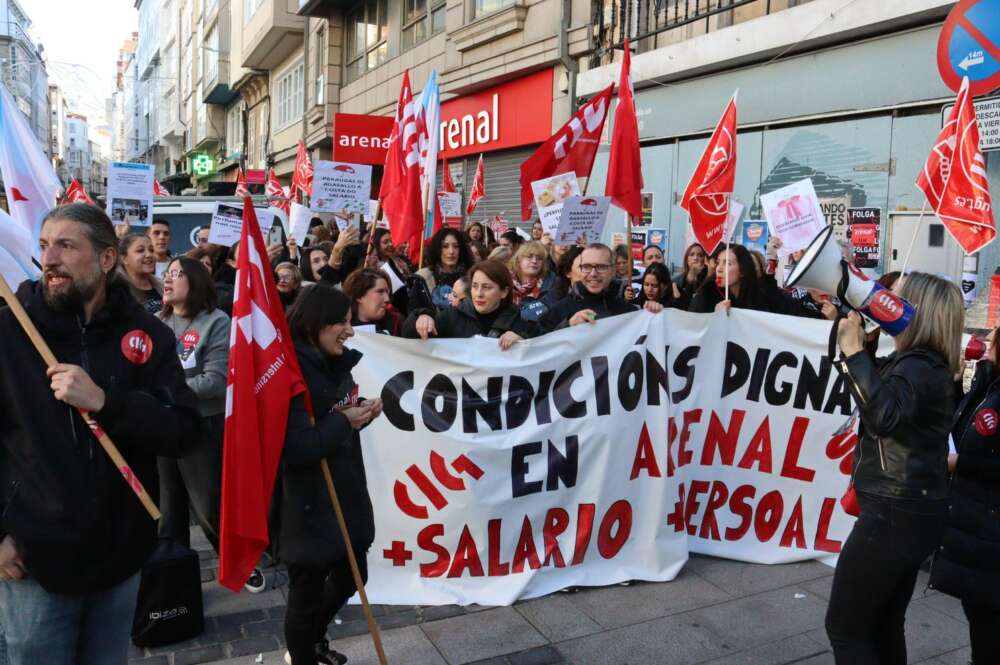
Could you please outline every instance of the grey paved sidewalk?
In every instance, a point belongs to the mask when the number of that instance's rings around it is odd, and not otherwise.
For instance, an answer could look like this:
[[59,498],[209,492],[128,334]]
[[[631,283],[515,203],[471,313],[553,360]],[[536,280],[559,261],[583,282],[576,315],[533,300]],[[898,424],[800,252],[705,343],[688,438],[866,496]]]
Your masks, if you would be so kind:
[[[559,593],[501,608],[385,606],[375,607],[390,665],[832,665],[833,661],[823,624],[833,569],[816,562],[771,566],[755,565],[694,555],[677,579],[668,583],[649,583],[588,589],[575,593]],[[200,662],[224,665],[283,665],[284,577],[278,572],[279,587],[260,594],[232,594],[214,581],[214,557],[201,540],[207,631],[196,640],[150,651],[134,649],[132,665],[193,665]],[[967,626],[958,601],[935,592],[925,592],[926,576],[922,573],[906,620],[910,663],[921,665],[966,665],[969,659]],[[334,647],[351,657],[349,665],[375,665],[377,661],[360,607],[350,605],[342,614],[343,622],[328,631]]]

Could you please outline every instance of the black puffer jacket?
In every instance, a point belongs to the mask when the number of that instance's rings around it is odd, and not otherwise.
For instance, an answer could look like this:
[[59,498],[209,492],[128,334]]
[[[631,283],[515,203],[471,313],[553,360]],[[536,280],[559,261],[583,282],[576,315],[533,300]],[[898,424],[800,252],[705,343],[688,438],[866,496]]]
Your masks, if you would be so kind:
[[860,410],[861,422],[859,442],[854,454],[854,485],[858,491],[892,498],[915,499],[945,499],[948,493],[947,470],[948,436],[955,405],[953,377],[944,361],[935,353],[922,349],[914,349],[876,361],[865,350],[837,362]]
[[[7,307],[0,308],[0,537],[10,534],[29,572],[49,593],[80,594],[106,590],[139,571],[157,543],[156,525],[74,408],[54,398],[43,362]],[[198,400],[187,385],[178,357],[173,332],[135,301],[124,283],[116,279],[107,291],[106,302],[85,325],[79,313],[54,311],[46,304],[39,282],[23,282],[17,295],[59,361],[83,367],[107,396],[102,411],[92,414],[111,439],[155,502],[158,498],[157,456],[180,457],[201,438]]]
[[374,523],[372,505],[368,491],[359,433],[352,428],[346,416],[332,409],[358,401],[357,388],[350,371],[360,361],[362,353],[347,349],[341,357],[324,356],[310,344],[296,343],[296,353],[310,394],[315,415],[315,424],[311,423],[302,395],[292,399],[285,444],[281,461],[281,515],[277,549],[282,560],[295,564],[326,566],[345,557],[347,550],[337,522],[320,464],[322,459],[327,459],[354,549],[360,552],[367,551],[374,539]]
[[952,482],[948,525],[942,544],[935,557],[931,578],[932,587],[971,603],[1000,610],[1000,431],[1000,373],[990,361],[980,361],[971,388],[956,412],[952,433],[958,453],[956,469]]
[[578,312],[588,309],[594,310],[598,319],[638,311],[638,307],[622,298],[623,284],[615,278],[610,284],[606,290],[598,294],[594,294],[587,290],[583,284],[579,282],[571,286],[566,296],[554,304],[545,314],[539,322],[543,332],[549,332],[558,328],[566,327],[570,318]]
[[493,317],[483,316],[477,313],[472,302],[467,299],[462,301],[458,307],[450,307],[436,311],[428,309],[418,309],[410,313],[403,325],[403,337],[417,338],[416,321],[422,314],[434,318],[438,338],[467,338],[479,335],[498,339],[506,332],[511,331],[526,339],[537,336],[538,330],[536,323],[522,319],[520,308],[511,304],[504,307]]

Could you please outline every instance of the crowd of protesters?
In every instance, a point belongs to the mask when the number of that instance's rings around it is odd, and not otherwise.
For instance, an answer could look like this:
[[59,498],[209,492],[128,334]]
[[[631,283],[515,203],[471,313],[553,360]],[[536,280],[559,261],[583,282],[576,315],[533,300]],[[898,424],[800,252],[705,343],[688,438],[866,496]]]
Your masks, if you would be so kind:
[[[974,663],[995,662],[1000,650],[1000,579],[994,571],[1000,554],[1000,436],[978,423],[984,408],[1000,409],[996,335],[990,338],[988,357],[978,365],[970,394],[962,396],[958,350],[963,320],[961,293],[949,281],[927,274],[888,275],[885,282],[915,305],[917,314],[889,358],[875,360],[874,343],[855,314],[840,319],[836,299],[814,290],[784,289],[779,284],[778,242],[771,243],[765,256],[734,244],[709,254],[697,243],[687,248],[675,275],[658,246],[644,247],[640,271],[626,246],[555,245],[537,220],[524,236],[514,230],[496,236],[480,223],[438,231],[424,249],[422,266],[413,265],[384,228],[370,238],[355,225],[339,230],[316,219],[301,249],[293,240],[267,248],[299,361],[318,419],[311,418],[301,397],[292,402],[275,503],[276,524],[270,554],[288,565],[289,585],[285,631],[290,665],[346,662],[325,640],[326,627],[354,591],[344,540],[329,502],[318,462],[329,458],[363,579],[375,529],[358,432],[382,412],[381,400],[358,398],[351,370],[363,358],[344,344],[359,330],[414,339],[493,337],[502,352],[529,338],[642,309],[655,314],[667,308],[707,313],[735,308],[837,321],[841,367],[860,410],[861,430],[852,479],[861,514],[844,546],[833,582],[826,626],[838,665],[906,663],[903,623],[920,564],[938,549],[931,583],[961,599],[969,622]],[[156,219],[147,234],[125,233],[93,206],[73,204],[52,211],[41,228],[42,279],[22,284],[17,295],[62,363],[46,372],[7,309],[0,309],[0,488],[0,620],[10,664],[49,662],[54,654],[74,654],[78,663],[124,663],[141,568],[158,535],[106,456],[95,453],[91,431],[72,408],[87,409],[122,448],[163,511],[158,534],[187,545],[192,518],[217,550],[226,380],[237,249],[208,245],[207,228],[198,230],[198,244],[183,256],[169,256],[170,225]],[[125,332],[149,341],[151,355],[138,364],[118,349]],[[255,568],[247,589],[263,590],[266,577]],[[957,450],[949,455],[949,433]]]

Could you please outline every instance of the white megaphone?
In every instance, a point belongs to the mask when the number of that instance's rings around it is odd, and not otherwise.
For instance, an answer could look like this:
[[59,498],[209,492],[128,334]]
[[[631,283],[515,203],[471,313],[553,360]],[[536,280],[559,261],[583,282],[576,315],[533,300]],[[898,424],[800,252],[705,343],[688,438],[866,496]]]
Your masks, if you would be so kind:
[[900,334],[910,323],[915,313],[913,306],[908,302],[876,282],[870,280],[858,269],[843,260],[839,247],[833,238],[833,228],[828,226],[813,239],[786,282],[787,287],[813,288],[838,297],[844,304],[861,313],[892,336]]

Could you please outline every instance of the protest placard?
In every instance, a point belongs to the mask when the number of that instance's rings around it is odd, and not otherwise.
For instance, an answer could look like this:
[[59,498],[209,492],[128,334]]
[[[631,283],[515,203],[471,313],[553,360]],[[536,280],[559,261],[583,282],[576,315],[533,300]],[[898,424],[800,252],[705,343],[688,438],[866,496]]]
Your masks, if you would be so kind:
[[555,243],[563,245],[574,244],[582,237],[589,243],[600,242],[601,237],[610,205],[610,197],[589,197],[573,196],[566,199],[562,207],[559,223],[554,238]]
[[444,226],[457,229],[461,228],[462,217],[461,194],[457,192],[437,192],[437,195],[443,219]]
[[294,238],[298,245],[302,246],[309,229],[309,224],[313,216],[313,212],[307,207],[295,202],[291,202],[289,221],[289,235]]
[[570,172],[556,175],[549,178],[538,180],[531,183],[533,193],[541,222],[545,232],[555,237],[560,224],[561,211],[566,200],[573,196],[580,196],[581,192],[575,173]]
[[770,236],[768,227],[766,222],[762,220],[746,220],[742,223],[741,232],[742,230],[740,243],[749,250],[758,251],[766,255],[767,244]]
[[351,164],[317,159],[315,166],[311,204],[312,210],[327,212],[367,214],[369,207],[372,169],[371,165]]
[[879,240],[881,216],[881,209],[876,207],[861,207],[847,209],[848,235],[852,249],[854,263],[856,267],[864,269],[874,269],[878,267],[880,257]]
[[827,225],[822,209],[811,180],[807,178],[760,197],[761,205],[771,233],[781,239],[782,245],[779,251],[779,256],[785,256],[795,251],[805,249],[811,242]]
[[113,162],[108,167],[107,188],[107,212],[113,223],[134,226],[151,226],[153,217],[153,185],[155,178],[155,170],[152,164]]
[[[242,226],[243,206],[220,202],[216,204],[216,208],[212,216],[209,234],[209,243],[230,247],[240,240]],[[275,221],[274,211],[268,209],[255,207],[255,211],[260,229],[266,245],[268,234]]]

